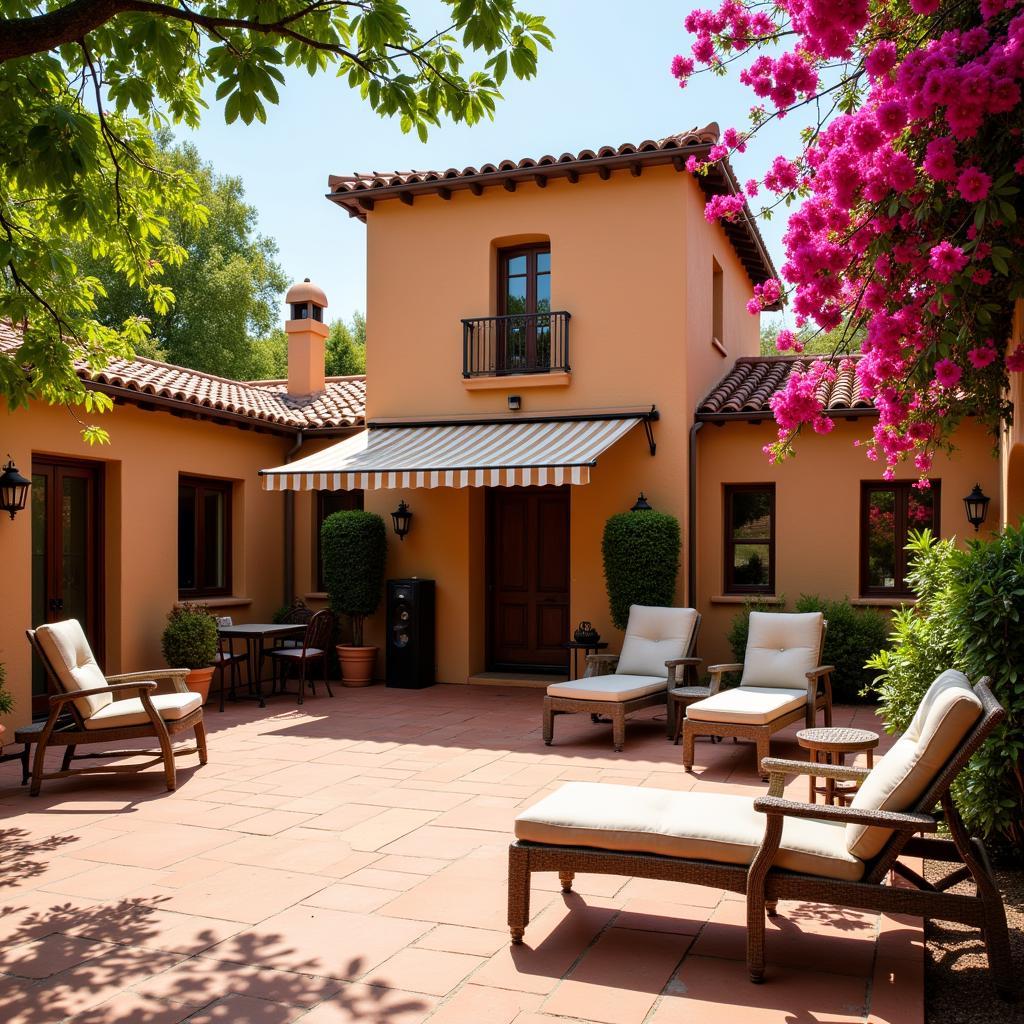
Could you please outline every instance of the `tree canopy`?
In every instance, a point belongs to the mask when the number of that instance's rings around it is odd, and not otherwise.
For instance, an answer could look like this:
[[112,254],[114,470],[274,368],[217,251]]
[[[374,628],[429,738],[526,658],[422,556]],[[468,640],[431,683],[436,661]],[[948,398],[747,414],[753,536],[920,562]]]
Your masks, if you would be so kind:
[[[818,0],[781,0],[768,7],[758,0],[724,0],[717,10],[695,10],[685,19],[693,56],[677,55],[671,71],[683,86],[698,69],[725,75],[733,65],[756,97],[747,129],[729,128],[703,161],[692,159],[692,171],[745,150],[751,137],[783,117],[805,118],[800,151],[776,157],[764,178],[750,180],[734,195],[715,195],[706,206],[709,220],[736,218],[763,189],[768,199],[761,212],[800,202],[787,221],[783,273],[798,327],[864,331],[856,370],[861,390],[873,400],[880,414],[866,450],[890,478],[901,461],[911,459],[925,487],[935,451],[951,446],[953,432],[964,415],[975,415],[997,435],[1012,411],[1006,398],[1007,373],[1024,371],[1024,347],[1009,351],[1010,318],[1014,301],[1024,297],[1024,257],[1021,136],[1024,129],[1024,11],[1017,0],[862,0],[838,6]],[[817,382],[836,370],[824,360],[792,376],[771,403],[781,433],[768,452],[772,460],[790,455],[797,434],[807,426],[824,433],[834,426],[817,398]],[[756,288],[751,312],[775,304],[786,288],[771,279]],[[778,339],[783,348],[801,340],[788,329]]]
[[[366,327],[364,314],[356,311],[349,323],[340,318],[331,322],[326,343],[326,376],[346,376],[362,374],[366,372]],[[287,335],[283,329],[276,329],[266,337],[252,341],[254,370],[248,379],[281,379],[287,377]]]
[[[74,370],[76,358],[95,369],[145,343],[151,329],[147,318],[134,313],[121,323],[104,322],[97,310],[108,291],[102,279],[75,262],[82,248],[144,296],[153,315],[166,317],[175,302],[167,271],[181,266],[187,254],[170,228],[202,231],[211,221],[200,187],[185,170],[162,161],[152,133],[177,123],[196,126],[206,105],[204,90],[211,88],[227,122],[264,120],[289,67],[313,75],[333,71],[381,116],[398,118],[401,129],[425,136],[444,118],[471,124],[492,115],[507,74],[526,80],[537,72],[539,47],[551,48],[551,33],[543,19],[517,9],[516,0],[435,0],[444,30],[421,33],[398,0],[211,0],[187,5],[180,0],[8,0],[0,15],[0,317],[24,327],[24,341],[17,359],[0,355],[0,395],[11,408],[32,398],[82,405],[88,413],[110,407],[108,397],[85,389]],[[91,425],[83,433],[89,441],[105,440],[104,430]]]

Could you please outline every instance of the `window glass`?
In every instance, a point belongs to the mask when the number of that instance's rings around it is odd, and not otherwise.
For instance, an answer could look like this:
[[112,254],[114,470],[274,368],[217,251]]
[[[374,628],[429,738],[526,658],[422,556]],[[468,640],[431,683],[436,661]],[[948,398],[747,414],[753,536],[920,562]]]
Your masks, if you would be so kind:
[[774,593],[774,484],[760,485],[728,485],[725,491],[725,561],[724,584],[726,593]]
[[231,591],[231,552],[230,537],[232,484],[228,481],[193,478],[180,478],[179,483],[178,506],[178,584],[180,597],[188,598],[223,595]]
[[905,578],[909,569],[906,547],[910,532],[927,528],[938,534],[939,481],[933,481],[928,489],[917,488],[910,482],[886,483],[864,483],[862,489],[861,556],[861,592],[866,596],[909,596],[912,592]]

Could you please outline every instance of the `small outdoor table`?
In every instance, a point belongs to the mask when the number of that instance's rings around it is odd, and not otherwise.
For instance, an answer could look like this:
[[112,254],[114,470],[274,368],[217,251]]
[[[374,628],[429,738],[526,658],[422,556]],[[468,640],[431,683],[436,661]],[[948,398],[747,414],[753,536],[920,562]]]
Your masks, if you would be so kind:
[[217,627],[219,635],[226,639],[239,639],[245,642],[248,656],[248,671],[250,685],[255,687],[255,693],[252,698],[258,701],[260,708],[266,707],[262,685],[263,665],[266,641],[294,637],[301,637],[305,632],[307,624],[256,623],[244,623],[230,626]]
[[[866,752],[868,769],[873,767],[873,752],[879,741],[879,735],[869,730],[843,727],[819,727],[801,730],[796,734],[799,745],[808,750],[811,764],[844,765],[845,754]],[[859,788],[856,784],[837,786],[834,779],[826,778],[823,790],[826,805],[836,802],[841,805]],[[812,775],[809,779],[809,802],[816,803],[816,793],[822,791],[816,784],[816,777]]]
[[596,653],[607,648],[609,644],[604,641],[584,642],[570,641],[562,644],[562,648],[572,651],[572,672],[570,678],[574,680],[578,678],[578,669],[577,660],[579,651],[585,652],[585,657],[591,653]]

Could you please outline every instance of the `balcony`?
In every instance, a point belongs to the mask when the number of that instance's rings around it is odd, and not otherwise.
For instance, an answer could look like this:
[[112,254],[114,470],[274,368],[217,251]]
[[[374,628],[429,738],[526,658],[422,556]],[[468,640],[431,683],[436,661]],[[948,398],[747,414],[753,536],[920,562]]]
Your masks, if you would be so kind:
[[569,353],[569,312],[557,311],[463,319],[463,376],[466,380],[521,375],[566,375],[570,372]]

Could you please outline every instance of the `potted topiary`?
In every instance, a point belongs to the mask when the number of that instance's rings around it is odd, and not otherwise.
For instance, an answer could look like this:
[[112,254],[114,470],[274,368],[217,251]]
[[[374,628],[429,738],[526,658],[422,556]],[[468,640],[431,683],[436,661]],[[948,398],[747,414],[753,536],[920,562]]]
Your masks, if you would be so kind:
[[204,704],[208,697],[218,649],[218,635],[216,619],[200,604],[184,603],[174,607],[168,615],[168,621],[162,636],[162,648],[164,657],[170,667],[191,669],[186,682],[189,689],[200,695]]
[[[0,662],[0,715],[6,715],[11,713],[15,705],[14,698],[6,688],[5,684],[6,680],[6,669],[4,664]],[[6,729],[4,725],[0,722],[0,748],[2,748],[4,743],[4,736]]]
[[366,686],[373,681],[377,647],[363,644],[363,628],[365,617],[376,611],[382,596],[386,551],[386,531],[384,521],[379,515],[359,510],[335,512],[324,520],[321,531],[321,548],[323,559],[325,583],[331,609],[336,613],[347,616],[351,622],[352,643],[336,645],[343,683],[349,686]]
[[624,630],[627,626],[630,605],[670,607],[673,603],[679,566],[680,538],[679,522],[674,516],[648,509],[613,514],[606,522],[602,544],[603,564],[612,620],[617,628]]

